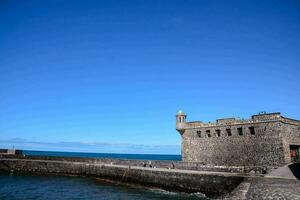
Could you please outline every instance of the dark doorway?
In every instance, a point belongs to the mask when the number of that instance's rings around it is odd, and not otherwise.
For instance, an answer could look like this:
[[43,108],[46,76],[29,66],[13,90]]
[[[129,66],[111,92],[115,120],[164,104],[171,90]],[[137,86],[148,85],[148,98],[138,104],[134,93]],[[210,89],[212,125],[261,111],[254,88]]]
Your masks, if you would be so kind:
[[291,161],[294,162],[300,162],[300,145],[290,145],[290,149]]

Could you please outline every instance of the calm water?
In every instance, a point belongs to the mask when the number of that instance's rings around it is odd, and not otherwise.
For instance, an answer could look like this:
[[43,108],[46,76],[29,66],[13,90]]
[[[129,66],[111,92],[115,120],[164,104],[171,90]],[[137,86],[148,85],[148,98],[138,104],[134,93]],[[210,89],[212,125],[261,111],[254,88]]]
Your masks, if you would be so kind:
[[202,200],[207,199],[198,194],[187,194],[167,192],[162,190],[129,186],[119,186],[113,183],[106,183],[92,178],[76,177],[54,176],[15,175],[0,174],[0,200],[44,200],[75,199],[79,200],[84,199],[90,200],[94,199],[101,200],[151,200],[155,199],[174,200],[185,200],[200,199]]
[[[188,194],[168,192],[163,190],[132,186],[117,185],[114,183],[108,183],[92,178],[81,177],[53,176],[15,175],[0,174],[0,200],[42,200],[77,199],[120,200],[137,200],[160,199],[176,199],[180,200],[195,199],[199,199],[204,200],[205,198],[200,194]],[[110,158],[133,159],[162,160],[181,160],[181,155],[160,155],[138,154],[117,154],[95,153],[60,152],[40,151],[24,151],[25,155],[63,156],[72,157]]]
[[155,160],[181,160],[181,155],[167,155],[147,154],[123,154],[103,153],[90,153],[70,152],[65,152],[45,151],[31,151],[25,150],[22,152],[26,155],[35,155],[52,156],[56,156],[75,157],[79,157],[98,158],[110,158],[129,159],[136,159]]

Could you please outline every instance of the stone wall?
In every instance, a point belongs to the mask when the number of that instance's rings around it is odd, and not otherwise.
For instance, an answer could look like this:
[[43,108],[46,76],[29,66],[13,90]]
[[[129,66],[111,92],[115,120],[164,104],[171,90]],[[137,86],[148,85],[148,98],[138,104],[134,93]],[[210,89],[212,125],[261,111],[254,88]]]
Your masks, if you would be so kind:
[[290,149],[290,145],[299,145],[300,147],[300,125],[296,123],[297,124],[293,123],[295,120],[290,121],[289,119],[281,123],[281,134],[280,136],[282,137],[284,146],[284,158],[286,163],[290,163],[291,162]]
[[[273,121],[268,122],[260,122],[245,124],[224,125],[203,127],[190,129],[186,129],[182,135],[182,157],[184,161],[202,162],[204,164],[238,166],[274,166],[285,164],[284,146],[282,138],[280,134],[281,130],[281,122]],[[255,134],[251,134],[249,127],[254,127]],[[231,129],[231,135],[230,137],[225,129]],[[242,131],[242,136],[238,131],[239,127]],[[218,136],[216,130],[221,130]]]
[[203,163],[197,162],[170,161],[154,160],[143,160],[121,159],[99,158],[87,158],[65,157],[43,156],[24,156],[4,155],[0,155],[0,159],[3,158],[12,158],[36,160],[62,161],[73,162],[82,162],[92,164],[97,164],[120,165],[131,166],[144,167],[149,168],[150,163],[153,168],[176,169],[189,170],[202,171],[219,172],[242,173],[247,173],[251,171],[255,171],[256,173],[261,174],[263,170],[259,167],[246,168],[241,166],[220,166],[204,165]]
[[178,116],[187,116],[181,112],[176,115],[176,129],[181,134],[182,140],[182,157],[183,161],[194,162],[199,162],[203,164],[233,166],[245,166],[250,167],[254,166],[277,167],[291,162],[290,148],[295,149],[300,148],[300,121],[284,117],[279,113],[261,113],[257,115],[253,115],[250,119],[228,118],[219,119],[214,122],[203,123],[199,121],[195,122],[178,122]]
[[157,187],[173,191],[196,192],[200,192],[205,194],[210,197],[224,196],[233,190],[237,185],[243,181],[244,177],[240,175],[219,173],[191,172],[178,170],[151,168],[146,168],[131,166],[127,166],[103,164],[96,164],[94,159],[87,159],[89,160],[81,159],[85,162],[67,161],[62,158],[61,160],[49,159],[47,160],[22,158],[0,158],[0,171],[7,171],[13,173],[24,173],[45,174],[52,173],[54,174],[90,176],[117,181],[116,184],[127,183],[132,183],[147,186]]

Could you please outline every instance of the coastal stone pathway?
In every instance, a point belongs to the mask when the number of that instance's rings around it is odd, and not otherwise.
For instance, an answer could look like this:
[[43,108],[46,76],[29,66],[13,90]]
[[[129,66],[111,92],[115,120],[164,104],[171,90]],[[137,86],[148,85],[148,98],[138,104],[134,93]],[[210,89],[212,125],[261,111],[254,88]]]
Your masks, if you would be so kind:
[[248,191],[246,195],[246,199],[253,200],[300,200],[300,181],[298,180],[287,179],[269,178],[256,178],[251,181],[251,184]]
[[267,178],[252,178],[244,180],[229,196],[223,199],[230,200],[300,200],[300,181],[298,180],[289,179]]
[[251,181],[247,179],[246,179],[241,183],[240,183],[238,187],[234,189],[234,191],[230,192],[232,193],[223,199],[227,200],[247,200],[247,197],[246,196],[248,191],[251,184]]

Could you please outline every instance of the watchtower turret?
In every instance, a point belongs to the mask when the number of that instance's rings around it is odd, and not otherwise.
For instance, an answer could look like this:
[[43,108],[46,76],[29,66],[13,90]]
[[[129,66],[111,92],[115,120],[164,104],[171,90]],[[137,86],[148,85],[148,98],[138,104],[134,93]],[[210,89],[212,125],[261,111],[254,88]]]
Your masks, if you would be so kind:
[[183,111],[179,110],[176,116],[176,130],[180,132],[183,131],[186,120],[186,116],[187,116]]

